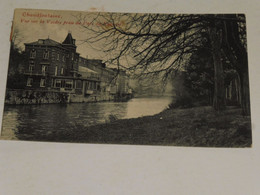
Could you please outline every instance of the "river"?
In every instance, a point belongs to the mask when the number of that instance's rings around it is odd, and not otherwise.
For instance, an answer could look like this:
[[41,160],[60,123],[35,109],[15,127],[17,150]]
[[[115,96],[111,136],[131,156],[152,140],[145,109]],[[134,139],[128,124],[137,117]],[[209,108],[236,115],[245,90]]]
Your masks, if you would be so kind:
[[159,113],[167,107],[171,101],[171,97],[152,97],[150,98],[134,98],[127,102],[109,102],[87,103],[57,104],[27,105],[5,106],[4,111],[2,125],[2,135],[4,139],[17,139],[17,135],[21,134],[24,132],[35,132],[36,130],[44,133],[50,130],[59,131],[74,127],[83,127],[108,122],[113,118],[120,119],[135,118],[143,116],[153,115]]

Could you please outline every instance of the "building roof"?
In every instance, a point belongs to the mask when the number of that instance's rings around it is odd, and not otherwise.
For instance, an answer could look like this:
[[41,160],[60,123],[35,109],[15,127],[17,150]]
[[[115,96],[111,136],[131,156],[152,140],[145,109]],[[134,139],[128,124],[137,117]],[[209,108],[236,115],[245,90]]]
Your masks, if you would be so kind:
[[29,43],[25,43],[25,45],[37,45],[52,46],[62,46],[63,43],[64,44],[74,45],[75,47],[75,39],[73,39],[71,33],[69,32],[67,36],[63,42],[62,43],[61,45],[61,43],[60,43],[49,38],[45,39],[38,39],[38,41],[33,42]]
[[29,43],[25,43],[25,45],[39,45],[54,46],[61,46],[61,43],[58,42],[48,38],[49,39],[40,39],[37,41]]
[[98,74],[99,73],[88,68],[81,66],[79,66],[78,69],[78,73],[82,75],[83,78],[88,78],[90,76],[97,76]]
[[75,45],[75,39],[73,39],[71,33],[69,32],[67,36],[63,42],[62,44],[68,44]]
[[98,59],[90,59],[80,56],[80,58],[86,61],[91,64],[97,64],[95,65],[100,64],[101,65],[102,64],[102,60]]
[[85,73],[83,72],[88,73],[92,73],[97,74],[99,73],[88,68],[81,66],[80,67],[79,65],[78,70],[80,73]]

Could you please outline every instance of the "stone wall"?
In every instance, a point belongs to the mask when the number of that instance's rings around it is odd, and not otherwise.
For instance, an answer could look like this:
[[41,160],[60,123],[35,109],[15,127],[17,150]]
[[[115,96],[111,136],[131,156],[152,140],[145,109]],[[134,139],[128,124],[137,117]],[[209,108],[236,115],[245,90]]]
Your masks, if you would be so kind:
[[127,96],[120,97],[110,94],[106,93],[94,94],[87,96],[80,95],[75,93],[63,92],[54,91],[32,90],[11,89],[7,89],[5,97],[5,104],[13,105],[18,104],[39,104],[60,103],[70,103],[91,102],[112,101],[126,101],[130,99],[132,98]]
[[81,95],[71,94],[69,96],[69,102],[94,102],[109,101],[113,101],[115,100],[114,95],[100,94],[102,95],[98,94],[100,95],[93,94],[85,97]]
[[69,100],[69,94],[65,92],[56,92],[48,91],[24,90],[15,90],[7,89],[5,97],[5,104],[36,104],[55,103],[67,103]]

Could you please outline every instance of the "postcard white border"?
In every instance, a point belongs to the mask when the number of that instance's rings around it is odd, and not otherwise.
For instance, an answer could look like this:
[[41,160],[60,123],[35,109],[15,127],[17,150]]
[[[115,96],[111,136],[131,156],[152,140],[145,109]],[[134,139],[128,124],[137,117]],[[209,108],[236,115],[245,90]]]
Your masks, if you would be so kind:
[[260,95],[259,36],[260,32],[259,25],[259,4],[257,0],[251,1],[223,0],[219,1],[205,0],[186,1],[180,0],[171,1],[165,0],[137,0],[127,1],[111,0],[107,1],[103,0],[99,1],[90,0],[86,1],[75,0],[58,1],[48,0],[44,1],[34,0],[10,0],[1,3],[1,21],[0,70],[1,74],[0,93],[0,118],[2,122],[2,116],[9,50],[9,36],[14,8],[27,8],[73,10],[85,11],[94,8],[106,11],[135,12],[184,13],[245,13],[247,17],[250,83],[253,130],[253,148],[239,149],[193,148],[176,147],[144,146],[76,144],[72,144],[14,141],[0,141],[0,194],[230,194],[259,194],[260,190],[258,186],[259,181],[260,163],[259,149],[260,111],[259,101]]

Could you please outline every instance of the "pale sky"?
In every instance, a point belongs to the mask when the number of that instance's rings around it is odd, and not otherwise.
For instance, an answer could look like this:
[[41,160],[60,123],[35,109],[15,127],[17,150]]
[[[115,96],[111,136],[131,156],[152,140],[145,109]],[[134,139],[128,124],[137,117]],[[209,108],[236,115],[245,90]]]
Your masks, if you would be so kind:
[[[16,9],[14,16],[13,30],[18,30],[19,34],[18,39],[21,39],[21,43],[18,45],[24,49],[24,43],[28,43],[36,41],[39,39],[45,39],[49,37],[51,39],[57,41],[61,43],[66,37],[69,31],[70,31],[74,39],[76,39],[77,51],[83,57],[87,57],[91,59],[102,59],[103,53],[92,49],[88,44],[84,43],[85,44],[80,44],[80,40],[84,40],[88,35],[81,26],[82,25],[75,24],[77,20],[74,16],[79,14],[83,14],[87,16],[86,21],[91,21],[93,16],[95,13],[80,12],[72,11],[58,11],[40,10],[20,9]],[[74,22],[74,24],[69,24],[66,22]],[[40,23],[40,20],[44,20],[44,23]],[[36,20],[38,23],[31,23]],[[53,17],[54,15],[59,17]]]
[[[103,40],[98,43],[94,43],[90,45],[86,43],[82,43],[82,40],[86,39],[96,34],[94,34],[84,28],[83,28],[81,24],[76,24],[78,20],[76,16],[84,18],[85,26],[88,26],[94,19],[93,26],[92,24],[91,28],[100,28],[97,24],[99,22],[94,20],[98,16],[98,12],[63,11],[46,10],[34,9],[16,9],[14,16],[13,28],[13,32],[18,31],[18,35],[17,39],[21,41],[18,46],[24,49],[24,43],[28,43],[37,41],[39,39],[45,39],[49,38],[58,42],[61,43],[63,42],[69,32],[71,32],[72,36],[76,41],[77,51],[83,57],[90,59],[100,59],[106,61],[112,58],[113,51],[109,53],[105,53],[101,50],[96,50],[92,48],[104,48],[101,46],[104,40]],[[133,64],[135,60],[129,56],[125,56],[120,59],[120,65],[125,66],[132,66],[128,64]],[[119,17],[119,23],[124,23],[124,18]],[[100,26],[104,29],[108,27],[104,25]],[[102,17],[101,16],[102,23],[106,21]],[[151,66],[152,68],[156,68],[156,64],[155,66]],[[169,64],[164,64],[165,67]],[[112,65],[107,63],[110,67]],[[124,28],[123,24],[121,27]]]

